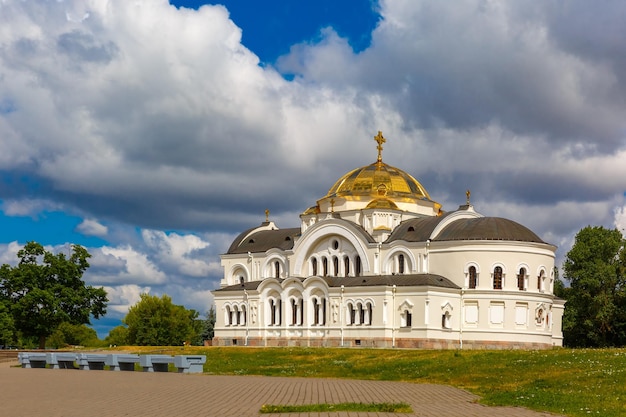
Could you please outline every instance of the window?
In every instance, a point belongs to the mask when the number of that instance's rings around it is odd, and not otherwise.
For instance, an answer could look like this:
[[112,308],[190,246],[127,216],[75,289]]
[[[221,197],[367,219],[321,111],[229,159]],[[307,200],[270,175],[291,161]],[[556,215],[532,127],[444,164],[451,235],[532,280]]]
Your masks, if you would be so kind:
[[469,280],[468,287],[471,289],[475,289],[477,285],[477,271],[475,266],[470,266],[469,269]]
[[311,262],[312,266],[312,275],[315,276],[317,275],[318,269],[318,263],[316,258],[312,258]]
[[230,326],[232,323],[232,317],[233,319],[232,311],[230,307],[231,306],[226,306],[225,310],[225,324],[226,326]]
[[313,310],[314,320],[313,325],[325,325],[326,307],[326,303],[324,298],[318,300],[317,298],[313,298]]
[[494,268],[493,279],[493,289],[502,289],[503,281],[502,267],[498,266]]
[[361,303],[358,304],[359,316],[359,323],[357,324],[365,324],[366,320],[365,314],[366,316],[366,311]]
[[451,329],[451,317],[450,313],[446,311],[443,315],[442,313],[442,328],[445,329]]
[[525,280],[526,272],[525,268],[520,268],[519,273],[517,279],[517,283],[519,291],[520,290],[525,290]]
[[280,276],[280,264],[277,260],[274,264],[275,270],[275,278],[279,278]]
[[241,309],[240,313],[241,319],[240,324],[244,326],[247,324],[247,312],[245,306],[242,306]]
[[537,279],[537,288],[539,291],[543,291],[544,289],[544,285],[545,271],[541,270],[540,274]]
[[323,275],[324,277],[328,276],[328,261],[326,257],[324,257],[322,258],[323,270]]
[[371,325],[372,323],[372,313],[373,311],[372,304],[368,302],[367,304],[367,308],[366,323],[364,324]]
[[405,268],[405,264],[404,255],[402,254],[401,253],[398,257],[398,273],[400,274],[404,274]]
[[333,258],[334,276],[338,276],[339,272],[339,261],[337,257],[335,255]]
[[404,310],[404,311],[401,318],[402,318],[401,323],[402,327],[411,327],[412,325],[412,315],[411,311],[407,309],[408,310]]
[[291,325],[294,326],[298,324],[298,306],[299,308],[298,301],[295,299],[291,299],[291,308],[292,312],[291,316]]
[[355,324],[356,316],[356,311],[353,304],[349,302],[348,307],[348,317],[347,324],[350,325],[351,325]]
[[269,302],[270,312],[270,316],[269,325],[280,326],[281,324],[281,304],[280,299],[270,299]]
[[344,257],[344,267],[345,271],[344,276],[349,276],[350,268],[350,261],[348,256]]
[[361,260],[360,256],[358,256],[356,257],[355,276],[360,276],[361,274],[361,269],[362,265],[361,264]]

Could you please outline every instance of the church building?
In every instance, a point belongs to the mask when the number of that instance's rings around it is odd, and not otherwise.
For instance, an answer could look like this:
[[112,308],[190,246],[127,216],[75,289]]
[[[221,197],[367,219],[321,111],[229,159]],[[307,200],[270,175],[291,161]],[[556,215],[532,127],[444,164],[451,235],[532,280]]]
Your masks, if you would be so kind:
[[323,197],[300,215],[300,227],[280,229],[267,215],[264,223],[241,233],[221,257],[224,274],[220,288],[213,292],[217,316],[213,345],[284,346],[343,346],[463,349],[549,348],[562,345],[562,318],[565,301],[553,296],[555,248],[524,226],[506,218],[486,217],[474,209],[467,191],[465,203],[452,211],[443,211],[418,181],[405,171],[386,164],[382,159],[384,138],[379,131],[376,137],[378,157],[374,163],[350,171],[336,181]]

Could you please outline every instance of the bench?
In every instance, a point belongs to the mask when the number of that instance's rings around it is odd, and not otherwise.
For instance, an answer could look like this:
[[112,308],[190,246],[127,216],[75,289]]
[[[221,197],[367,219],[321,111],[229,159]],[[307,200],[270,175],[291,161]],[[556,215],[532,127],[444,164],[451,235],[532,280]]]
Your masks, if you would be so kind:
[[104,370],[105,363],[108,355],[102,354],[88,354],[82,353],[77,355],[77,362],[80,370]]
[[110,370],[115,371],[134,371],[135,367],[135,364],[140,362],[139,355],[133,354],[109,354],[106,358],[105,364],[110,367]]
[[63,352],[57,353],[51,353],[47,355],[53,355],[52,362],[48,362],[51,366],[52,369],[74,369],[74,363],[77,358],[75,353]]
[[22,368],[28,368],[26,369],[35,368],[46,368],[46,353],[24,352],[18,355],[18,360],[21,364]]
[[140,365],[143,369],[144,372],[169,372],[168,365],[174,363],[174,357],[167,355],[140,355]]
[[203,373],[203,364],[206,363],[206,355],[175,355],[174,358],[174,364],[177,368],[179,373]]

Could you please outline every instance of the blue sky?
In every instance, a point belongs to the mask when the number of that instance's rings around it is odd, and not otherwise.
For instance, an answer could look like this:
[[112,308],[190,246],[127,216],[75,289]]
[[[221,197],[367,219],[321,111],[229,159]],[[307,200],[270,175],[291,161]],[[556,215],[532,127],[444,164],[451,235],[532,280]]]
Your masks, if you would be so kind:
[[220,6],[189,1],[137,0],[63,0],[52,2],[6,0],[0,10],[0,263],[14,263],[17,249],[31,239],[58,251],[73,243],[85,245],[93,256],[85,281],[107,288],[110,300],[108,316],[94,325],[102,337],[145,292],[170,295],[176,303],[204,312],[211,306],[211,290],[217,288],[222,274],[219,257],[238,233],[263,221],[266,207],[279,227],[297,227],[300,213],[314,204],[344,172],[372,162],[377,155],[372,137],[381,129],[387,138],[384,161],[412,173],[447,211],[465,201],[465,190],[471,188],[473,205],[483,214],[515,219],[559,247],[557,264],[561,263],[577,231],[588,224],[625,228],[626,152],[626,47],[626,7],[621,1],[606,1],[600,9],[584,1],[560,2],[408,1],[226,1]]

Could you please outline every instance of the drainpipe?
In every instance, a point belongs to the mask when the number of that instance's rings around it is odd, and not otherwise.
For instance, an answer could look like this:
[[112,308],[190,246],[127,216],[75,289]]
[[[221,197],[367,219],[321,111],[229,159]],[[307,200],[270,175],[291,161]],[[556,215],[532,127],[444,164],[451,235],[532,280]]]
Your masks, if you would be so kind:
[[339,316],[340,322],[340,327],[341,343],[341,347],[345,346],[344,345],[344,332],[343,325],[344,305],[344,285],[341,285],[341,289],[340,310]]
[[395,305],[396,285],[394,284],[392,288],[392,348],[395,348]]
[[464,306],[463,305],[463,294],[465,291],[465,289],[461,287],[461,311],[460,318],[461,322],[459,324],[459,349],[463,350],[463,310],[465,310]]
[[245,345],[246,346],[248,346],[249,332],[249,328],[250,310],[250,306],[248,294],[246,289],[244,287],[244,294],[246,309],[246,318],[245,316],[246,324]]

